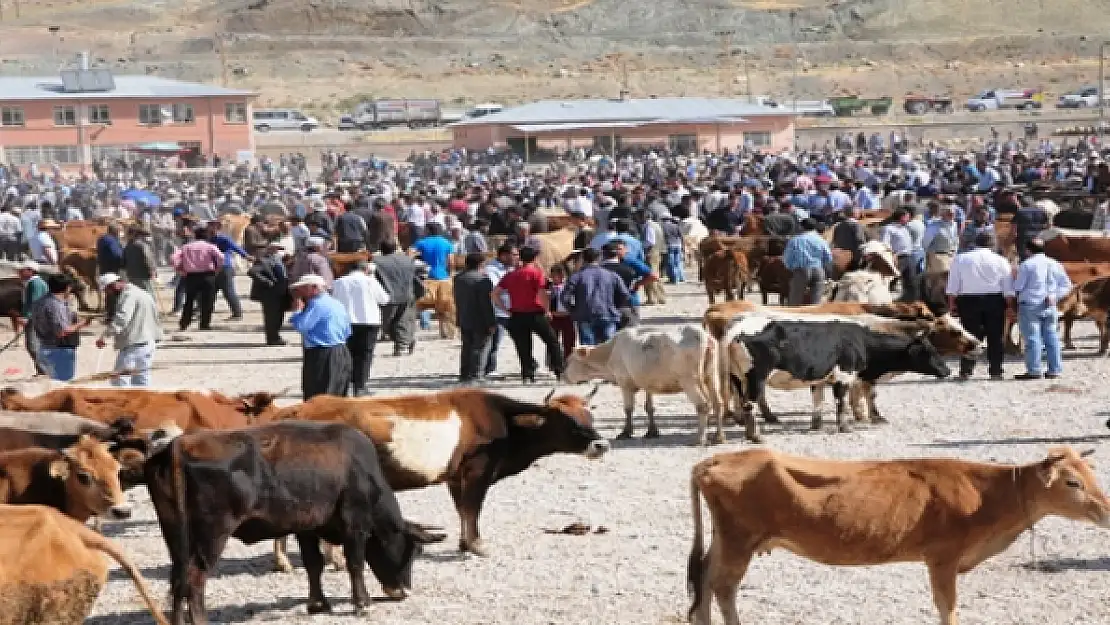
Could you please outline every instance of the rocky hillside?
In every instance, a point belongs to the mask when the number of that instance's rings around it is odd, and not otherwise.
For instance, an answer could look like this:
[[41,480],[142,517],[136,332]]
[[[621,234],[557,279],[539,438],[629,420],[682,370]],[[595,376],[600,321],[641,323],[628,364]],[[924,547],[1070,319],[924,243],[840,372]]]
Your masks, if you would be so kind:
[[516,101],[546,97],[615,95],[624,84],[636,95],[729,94],[746,93],[819,97],[841,92],[900,95],[908,91],[950,92],[961,98],[985,87],[1040,86],[1054,92],[1097,81],[1098,32],[1110,32],[1110,14],[1096,4],[1069,0],[981,0],[973,4],[954,0],[650,0],[186,0],[172,4],[163,0],[23,0],[18,18],[9,2],[0,16],[0,74],[48,74],[82,48],[91,50],[98,62],[122,72],[145,72],[260,90],[264,101],[336,111],[365,96],[434,96],[461,104],[481,100]]

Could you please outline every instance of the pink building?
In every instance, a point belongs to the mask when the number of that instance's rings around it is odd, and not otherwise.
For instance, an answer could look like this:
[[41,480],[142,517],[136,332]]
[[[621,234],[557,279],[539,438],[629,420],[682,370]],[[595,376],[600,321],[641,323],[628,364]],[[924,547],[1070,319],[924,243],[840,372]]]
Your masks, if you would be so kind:
[[116,158],[130,154],[129,149],[145,144],[177,144],[183,149],[198,148],[203,155],[217,154],[226,159],[232,159],[254,150],[251,105],[257,93],[139,75],[115,76],[102,69],[64,70],[59,78],[27,77],[0,77],[0,162],[19,165],[34,163],[44,166],[55,164],[67,169],[76,169],[105,157]]
[[468,119],[451,125],[454,145],[472,150],[509,147],[528,158],[546,150],[562,151],[572,148],[593,148],[609,153],[634,145],[646,147],[666,147],[679,152],[721,151],[746,146],[767,152],[794,148],[794,114],[783,109],[732,99],[688,98],[664,98],[634,99],[622,98],[566,101],[542,101],[524,105],[486,116]]

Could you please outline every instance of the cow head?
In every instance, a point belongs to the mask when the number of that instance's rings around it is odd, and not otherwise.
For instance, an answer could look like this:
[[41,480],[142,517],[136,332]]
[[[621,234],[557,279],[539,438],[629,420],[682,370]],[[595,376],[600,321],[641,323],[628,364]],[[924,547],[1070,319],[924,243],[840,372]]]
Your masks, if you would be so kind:
[[[595,350],[592,346],[583,346],[575,349],[567,358],[561,380],[569,384],[578,384],[597,379],[605,379],[608,368],[606,362],[594,362],[591,357]],[[545,404],[550,399],[554,392],[545,399]]]
[[1105,528],[1110,528],[1110,500],[1101,489],[1089,464],[1083,459],[1094,451],[1090,450],[1081,454],[1069,447],[1050,448],[1048,457],[1034,466],[1037,479],[1033,486],[1033,494],[1025,494],[1030,500],[1034,519],[1049,515],[1059,516],[1073,520],[1090,522]]
[[[434,543],[443,541],[447,535],[431,531],[439,528],[431,528],[404,520],[402,527],[391,526],[392,518],[378,522],[366,544],[366,562],[382,586],[384,591],[389,598],[398,601],[408,597],[412,584],[412,562],[422,551],[424,544]],[[401,521],[400,510],[395,508],[397,513],[395,518]]]
[[101,442],[88,435],[82,435],[75,445],[61,452],[61,457],[50,464],[49,471],[52,477],[64,482],[66,492],[66,513],[82,522],[93,516],[102,516],[112,519],[124,519],[130,517],[131,509],[125,498],[120,481],[120,464],[109,452],[110,443]]
[[983,349],[982,342],[966,330],[958,320],[946,313],[932,321],[928,336],[930,341],[941,355],[955,355],[976,357],[982,353]]
[[905,371],[914,372],[939,378],[945,378],[950,375],[951,371],[944,359],[926,337],[926,331],[921,331],[911,341],[906,350],[906,357],[903,363]]
[[273,416],[276,412],[277,408],[273,403],[278,394],[267,392],[258,392],[235,397],[238,403],[236,410],[254,418],[250,420],[253,423],[263,423],[271,421]]
[[544,408],[533,413],[519,414],[509,418],[509,427],[542,445],[544,451],[551,453],[580,453],[591,459],[599,458],[609,450],[609,443],[593,428],[593,416],[588,403],[598,391],[596,386],[591,393],[584,397],[570,394],[554,396],[555,389],[544,399]]

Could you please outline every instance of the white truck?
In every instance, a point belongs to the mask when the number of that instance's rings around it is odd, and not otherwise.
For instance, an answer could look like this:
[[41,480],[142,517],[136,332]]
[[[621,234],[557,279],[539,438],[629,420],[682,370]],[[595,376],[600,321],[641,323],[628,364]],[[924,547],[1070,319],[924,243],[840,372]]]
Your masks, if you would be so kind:
[[993,89],[984,91],[969,99],[966,104],[966,108],[972,112],[982,112],[990,110],[1012,109],[1029,110],[1042,108],[1044,96],[1042,92],[1036,89],[1008,90]]
[[[1069,109],[1088,108],[1092,108],[1098,106],[1099,94],[1099,89],[1095,86],[1087,86],[1064,94],[1059,97],[1055,107],[1060,108]],[[1110,93],[1102,95],[1104,104],[1110,102]],[[1106,90],[1110,92],[1110,88]]]

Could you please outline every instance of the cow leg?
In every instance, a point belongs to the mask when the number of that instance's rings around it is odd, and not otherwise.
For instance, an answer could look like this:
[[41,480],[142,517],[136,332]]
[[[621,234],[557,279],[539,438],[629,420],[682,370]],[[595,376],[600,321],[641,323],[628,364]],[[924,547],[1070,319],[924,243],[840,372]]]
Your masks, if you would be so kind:
[[645,407],[648,417],[648,429],[643,438],[656,438],[660,437],[660,433],[656,425],[655,418],[655,409],[653,401],[653,393],[645,391]]
[[1094,320],[1096,324],[1099,334],[1099,344],[1098,355],[1102,355],[1106,354],[1110,345],[1110,329],[1108,329],[1108,315],[1104,311],[1094,316]]
[[860,422],[865,420],[864,399],[864,393],[863,389],[866,383],[860,383],[854,384],[849,388],[848,399],[855,421]]
[[812,413],[811,418],[811,430],[820,430],[823,416],[824,392],[824,383],[811,386]]
[[761,393],[757,401],[760,411],[765,423],[772,424],[778,424],[782,422],[779,419],[771,410],[766,400],[765,393]]
[[1075,319],[1073,315],[1069,313],[1062,316],[1061,321],[1063,328],[1063,349],[1068,350],[1073,350],[1077,348],[1073,342],[1071,334]]
[[726,625],[741,625],[737,607],[737,595],[740,582],[746,573],[754,552],[750,548],[736,549],[729,549],[730,543],[736,541],[735,536],[730,540],[719,537],[715,533],[714,540],[710,548],[710,564],[708,574],[709,585]]
[[846,397],[849,385],[845,382],[835,381],[833,384],[833,392],[837,405],[837,421],[838,431],[842,433],[848,433],[852,431],[850,425],[845,418],[845,409]]
[[950,564],[931,563],[927,563],[933,595],[934,603],[939,613],[941,625],[958,625],[958,620],[956,612],[957,602],[957,567]]
[[718,423],[717,442],[724,442],[723,422],[720,416],[720,412],[714,408],[714,404],[710,399],[711,395],[702,382],[685,382],[683,390],[689,400],[695,405],[698,421],[698,429],[697,436],[699,445],[704,447],[707,443],[707,434],[708,420],[711,414],[716,412],[718,416]]
[[325,561],[333,566],[334,570],[339,571],[346,568],[346,562],[344,554],[344,545],[333,544],[323,541],[323,548]]
[[288,573],[293,571],[293,566],[290,561],[287,554],[287,536],[274,540],[274,545],[275,571],[278,572]]
[[473,553],[479,556],[486,556],[487,552],[480,538],[479,519],[484,499],[493,480],[493,475],[487,468],[484,462],[472,462],[467,466],[460,468],[459,476],[456,480],[448,482],[448,487],[460,518],[461,527],[459,547],[460,551]]
[[[731,381],[741,406],[740,410],[744,420],[745,435],[748,440],[754,443],[761,443],[762,441],[758,426],[755,420],[754,411],[752,406],[738,376],[732,375]],[[758,378],[753,378],[750,371],[748,376],[748,387],[753,386],[753,379],[758,381]],[[757,397],[764,391],[762,382],[757,389],[758,392]]]
[[868,404],[868,411],[870,415],[871,423],[876,424],[886,424],[890,422],[886,418],[882,416],[877,407],[876,399],[877,397],[877,392],[873,384],[865,384],[864,388],[866,389],[866,397]]
[[324,557],[320,549],[320,538],[314,534],[308,533],[298,533],[296,535],[309,582],[309,596],[307,610],[309,614],[330,613],[331,608],[323,592],[321,579],[325,564]]
[[366,586],[364,574],[367,544],[366,543],[366,535],[352,531],[351,534],[342,546],[343,553],[345,557],[345,565],[349,575],[351,584],[352,601],[356,614],[363,614],[366,607],[372,602]]
[[632,418],[634,410],[635,390],[622,386],[621,390],[625,415],[625,425],[623,430],[618,434],[616,438],[622,440],[631,438],[633,434],[633,429]]

